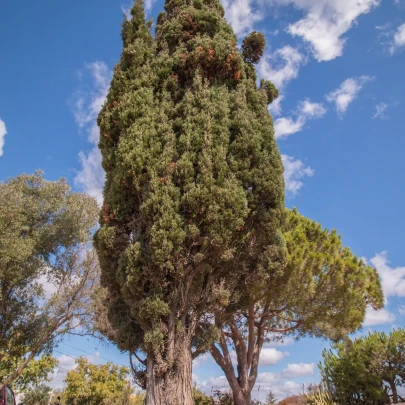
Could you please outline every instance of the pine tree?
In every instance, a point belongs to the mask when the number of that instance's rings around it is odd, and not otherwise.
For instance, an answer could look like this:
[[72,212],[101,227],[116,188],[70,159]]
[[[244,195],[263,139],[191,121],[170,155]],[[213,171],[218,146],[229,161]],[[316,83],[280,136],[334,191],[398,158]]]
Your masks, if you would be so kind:
[[[254,280],[278,274],[282,268],[284,249],[282,234],[278,230],[283,223],[284,207],[283,168],[275,140],[272,120],[266,107],[276,95],[276,89],[267,81],[257,87],[254,65],[263,53],[264,37],[256,32],[245,42],[241,53],[237,47],[237,39],[224,18],[224,11],[218,0],[166,0],[165,9],[158,17],[155,39],[150,34],[150,23],[145,22],[142,1],[137,0],[131,11],[132,19],[124,22],[122,33],[124,49],[115,70],[107,100],[99,116],[100,144],[106,176],[101,224],[95,240],[102,270],[102,281],[108,292],[106,302],[110,321],[115,331],[112,337],[121,349],[139,355],[139,351],[146,353],[145,369],[137,374],[138,381],[146,386],[146,405],[192,405],[191,368],[192,358],[206,350],[207,334],[203,339],[195,334],[201,317],[223,305],[234,311],[247,307],[245,288],[254,284]],[[207,333],[213,340],[217,337],[214,324]]]
[[276,405],[277,401],[275,394],[270,390],[267,396],[266,401],[266,405]]
[[[362,326],[367,308],[382,309],[384,299],[377,270],[367,265],[344,246],[337,232],[323,229],[320,224],[302,216],[295,210],[286,210],[284,229],[284,238],[287,250],[287,259],[280,277],[274,277],[256,280],[255,288],[247,288],[247,293],[261,295],[261,300],[250,299],[250,308],[232,313],[225,307],[214,314],[218,326],[222,326],[220,343],[227,342],[228,344],[211,344],[210,351],[216,362],[222,369],[232,389],[236,405],[250,405],[253,388],[256,382],[261,351],[266,341],[276,337],[294,336],[298,338],[308,336],[338,341],[359,330]],[[233,344],[236,354],[234,359],[227,355],[229,344]]]

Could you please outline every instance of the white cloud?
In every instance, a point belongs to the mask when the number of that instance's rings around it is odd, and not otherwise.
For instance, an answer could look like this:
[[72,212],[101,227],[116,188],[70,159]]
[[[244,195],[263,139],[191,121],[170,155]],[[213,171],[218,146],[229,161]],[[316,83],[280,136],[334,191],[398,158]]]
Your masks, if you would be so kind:
[[50,382],[46,384],[48,385],[53,389],[62,389],[64,385],[64,379],[66,378],[67,372],[71,371],[72,369],[76,368],[75,359],[72,357],[63,354],[57,357],[58,364],[55,368],[53,373],[50,376],[49,374]]
[[264,16],[263,13],[253,9],[253,0],[223,0],[222,4],[225,10],[225,17],[232,27],[236,35],[240,36],[245,34],[252,30],[254,23],[262,20]]
[[96,121],[100,110],[105,101],[109,86],[112,73],[104,62],[95,62],[86,65],[86,70],[90,75],[92,83],[92,89],[87,92],[82,91],[77,93],[77,99],[74,108],[74,114],[76,122],[81,130],[85,130],[88,136],[88,140],[92,145],[92,149],[88,153],[81,151],[79,157],[82,168],[77,174],[75,178],[75,184],[84,191],[97,198],[100,203],[102,200],[102,190],[105,179],[105,174],[101,165],[101,154],[97,145],[99,138],[99,130]]
[[326,97],[327,101],[335,104],[337,112],[341,117],[346,111],[350,104],[357,98],[358,94],[365,84],[375,79],[368,76],[362,76],[357,78],[350,78],[344,81],[338,89],[330,93]]
[[387,252],[383,252],[378,254],[370,260],[372,264],[377,270],[380,276],[383,290],[386,298],[394,296],[405,297],[405,267],[393,267],[389,266],[389,262],[387,258]]
[[[274,348],[267,348],[267,347],[262,349],[260,357],[259,364],[261,366],[265,366],[274,365],[281,361],[284,357],[289,356],[289,353],[280,351]],[[237,356],[235,351],[231,351],[230,355],[234,363],[236,364],[237,360]]]
[[274,125],[275,135],[276,139],[281,139],[286,138],[291,135],[301,131],[304,127],[306,120],[301,116],[299,116],[295,119],[289,117],[285,117],[279,118],[275,121]]
[[288,26],[288,32],[292,35],[301,37],[310,44],[314,57],[319,61],[330,61],[342,55],[346,39],[344,36],[352,27],[356,22],[359,16],[369,13],[374,8],[380,4],[380,0],[273,0],[267,0],[270,4],[281,5],[286,5],[291,4],[305,12],[305,16],[300,20]]
[[0,156],[4,155],[3,154],[3,150],[5,142],[5,137],[7,133],[7,131],[6,127],[5,122],[0,119]]
[[405,24],[401,24],[403,25],[399,26],[395,33],[393,37],[393,40],[390,49],[391,54],[393,54],[399,49],[405,46]]
[[196,368],[202,365],[203,364],[205,364],[211,360],[211,355],[208,353],[206,353],[202,355],[193,360],[193,368]]
[[[258,399],[259,394],[262,401],[265,397],[271,389],[278,399],[281,399],[287,396],[297,394],[302,391],[302,385],[290,380],[283,372],[279,373],[266,372],[258,373],[258,374],[255,386],[252,392],[252,398]],[[217,377],[212,377],[205,381],[201,382],[201,384],[197,384],[201,390],[208,394],[211,394],[212,390],[220,390],[222,391],[229,390],[229,386],[225,376],[219,376]],[[258,390],[260,385],[260,391]]]
[[290,46],[286,46],[273,52],[268,52],[261,60],[257,68],[259,75],[264,78],[273,82],[276,87],[280,90],[284,88],[289,81],[298,77],[299,71],[302,65],[306,63],[306,59],[304,55],[300,53],[297,49]]
[[375,108],[376,108],[376,111],[372,118],[374,119],[378,118],[382,120],[384,120],[388,119],[388,116],[386,115],[386,111],[388,108],[388,104],[386,103],[380,102],[382,103],[377,104]]
[[82,168],[76,175],[75,179],[75,184],[79,185],[82,189],[90,195],[96,198],[99,203],[101,203],[103,199],[103,187],[105,179],[105,175],[101,165],[102,157],[99,149],[96,144],[87,154],[82,151],[79,153],[79,157]]
[[286,378],[295,378],[305,376],[309,376],[314,374],[315,364],[316,363],[309,363],[311,364],[304,363],[300,363],[298,364],[288,364],[286,368],[282,371],[282,375]]
[[296,196],[303,185],[302,179],[305,177],[310,177],[314,175],[314,170],[308,166],[306,166],[302,161],[291,156],[285,155],[281,155],[284,167],[284,171],[285,185],[287,195]]
[[[386,252],[381,253],[377,254],[368,262],[376,268],[381,279],[381,283],[385,298],[394,297],[405,297],[405,267],[390,267]],[[371,326],[388,324],[392,324],[396,320],[394,314],[385,309],[379,310],[374,310],[368,307],[367,311],[364,326]],[[398,311],[401,315],[405,315],[405,306],[401,306]]]
[[395,316],[386,310],[385,309],[377,310],[377,311],[371,308],[368,308],[366,313],[366,317],[364,322],[364,326],[372,326],[388,324],[392,324],[395,320]]
[[301,102],[300,101],[299,109],[301,113],[302,114],[308,118],[320,118],[324,116],[326,112],[326,110],[322,103],[313,103],[307,99]]
[[394,41],[396,46],[400,47],[405,46],[405,24],[402,24],[397,30],[394,36]]
[[148,13],[151,11],[156,2],[156,0],[145,0],[145,12]]
[[309,119],[313,119],[320,118],[326,114],[326,110],[322,103],[314,103],[307,99],[308,100],[301,101],[298,106],[297,118],[285,117],[279,118],[274,122],[275,135],[276,139],[282,139],[287,137],[302,130],[304,126]]
[[302,392],[302,385],[288,379],[283,373],[278,373],[264,372],[258,374],[256,382],[255,388],[252,393],[256,399],[258,395],[258,388],[260,385],[260,397],[263,401],[263,399],[271,389],[277,398],[280,399],[290,395],[294,395]]
[[280,361],[285,357],[289,355],[289,353],[287,352],[282,352],[274,348],[263,348],[260,356],[259,365],[262,366],[274,365]]

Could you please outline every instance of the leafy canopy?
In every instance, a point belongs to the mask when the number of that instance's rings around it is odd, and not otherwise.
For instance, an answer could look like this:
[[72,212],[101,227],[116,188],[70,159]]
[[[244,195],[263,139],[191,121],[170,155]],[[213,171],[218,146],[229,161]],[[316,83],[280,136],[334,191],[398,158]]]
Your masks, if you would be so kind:
[[51,388],[45,385],[39,385],[35,387],[28,390],[25,394],[23,400],[23,404],[26,405],[48,405],[49,403],[49,399],[51,391],[52,391]]
[[355,339],[353,342],[349,340],[335,345],[329,350],[323,350],[323,362],[320,366],[321,374],[326,385],[334,395],[336,402],[352,404],[373,404],[388,403],[388,397],[392,398],[395,404],[400,400],[397,388],[405,383],[405,331],[401,329],[396,329],[389,334],[377,332],[370,333],[366,336]]
[[[32,360],[22,372],[20,376],[12,383],[13,388],[25,393],[30,386],[37,386],[49,381],[49,375],[58,364],[57,360],[48,354],[45,354],[40,357]],[[9,358],[1,362],[0,363],[0,382],[7,377],[23,362],[22,358],[13,359]]]
[[82,357],[76,360],[76,368],[68,372],[65,380],[66,386],[64,393],[64,397],[66,405],[79,405],[122,404],[128,404],[130,396],[132,392],[128,388],[128,380],[129,370],[125,367],[120,367],[112,363],[108,363],[104,365],[97,365],[91,364],[86,358]]
[[89,292],[97,277],[97,266],[94,255],[84,253],[96,222],[98,208],[94,199],[81,193],[73,193],[64,179],[54,182],[44,180],[42,172],[37,171],[33,176],[24,174],[0,184],[0,362],[2,366],[2,372],[14,369],[9,376],[3,375],[0,384],[8,384],[20,376],[26,366],[39,354],[50,349],[55,337],[84,325],[83,306],[89,299]]

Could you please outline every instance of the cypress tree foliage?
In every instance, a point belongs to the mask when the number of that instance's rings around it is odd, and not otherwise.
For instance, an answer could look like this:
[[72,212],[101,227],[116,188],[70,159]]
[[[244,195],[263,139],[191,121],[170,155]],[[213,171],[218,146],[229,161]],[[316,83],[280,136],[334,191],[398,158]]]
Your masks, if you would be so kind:
[[278,230],[283,223],[284,205],[283,168],[275,140],[272,120],[267,109],[269,97],[265,88],[257,88],[254,64],[260,57],[260,47],[255,40],[247,42],[244,58],[238,49],[236,37],[223,17],[224,11],[218,0],[166,0],[165,11],[158,16],[155,39],[150,35],[150,23],[145,22],[142,1],[137,0],[131,11],[132,19],[124,22],[122,34],[124,49],[115,70],[107,100],[99,116],[100,146],[107,176],[99,230],[95,238],[102,271],[102,283],[108,290],[106,305],[114,332],[111,336],[120,348],[138,356],[140,350],[146,354],[145,369],[135,375],[147,388],[146,404],[192,405],[191,368],[192,358],[207,349],[206,341],[216,337],[214,325],[203,338],[195,333],[202,316],[224,306],[234,311],[248,306],[246,289],[258,279],[274,277],[281,272],[284,255],[283,236]]

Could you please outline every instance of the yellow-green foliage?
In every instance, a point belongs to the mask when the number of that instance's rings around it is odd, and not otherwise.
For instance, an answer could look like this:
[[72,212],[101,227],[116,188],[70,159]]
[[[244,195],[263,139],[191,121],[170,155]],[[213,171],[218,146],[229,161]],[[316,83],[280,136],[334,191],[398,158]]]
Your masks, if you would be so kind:
[[328,391],[320,390],[320,391],[313,393],[307,395],[307,404],[310,405],[337,405],[333,400],[332,394]]
[[76,362],[77,366],[75,369],[68,372],[65,381],[67,385],[64,394],[65,401],[66,405],[92,405],[109,404],[120,405],[128,404],[132,392],[129,388],[127,379],[130,371],[124,367],[119,367],[111,363],[100,365],[94,365],[88,362],[85,358],[81,357]]

